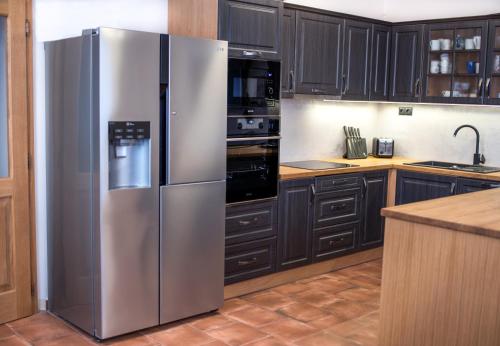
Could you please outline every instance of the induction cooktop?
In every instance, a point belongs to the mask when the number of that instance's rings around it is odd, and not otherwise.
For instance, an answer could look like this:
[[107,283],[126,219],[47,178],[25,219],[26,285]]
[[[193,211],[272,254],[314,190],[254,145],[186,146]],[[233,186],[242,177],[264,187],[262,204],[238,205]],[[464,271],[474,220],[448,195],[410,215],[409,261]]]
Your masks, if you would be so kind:
[[307,161],[303,161],[289,162],[281,163],[281,165],[289,167],[305,169],[312,170],[322,170],[333,169],[353,167],[358,167],[358,165],[347,164],[316,160],[309,160]]

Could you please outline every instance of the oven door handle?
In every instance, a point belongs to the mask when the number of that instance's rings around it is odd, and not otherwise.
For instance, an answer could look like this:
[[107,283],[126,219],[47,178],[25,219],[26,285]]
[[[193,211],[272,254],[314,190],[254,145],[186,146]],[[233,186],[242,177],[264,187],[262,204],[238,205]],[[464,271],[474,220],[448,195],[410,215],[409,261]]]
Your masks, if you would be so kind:
[[281,139],[281,136],[270,136],[268,137],[247,137],[231,138],[227,138],[227,142],[231,142],[248,141],[270,140],[277,140]]

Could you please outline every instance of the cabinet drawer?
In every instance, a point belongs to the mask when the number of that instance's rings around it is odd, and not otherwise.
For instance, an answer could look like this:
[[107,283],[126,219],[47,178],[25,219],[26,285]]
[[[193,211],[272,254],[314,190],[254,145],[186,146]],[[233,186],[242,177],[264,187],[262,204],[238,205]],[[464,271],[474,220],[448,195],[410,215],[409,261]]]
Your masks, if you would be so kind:
[[351,188],[360,187],[362,183],[361,175],[357,174],[344,174],[340,175],[336,175],[316,178],[315,185],[317,192],[333,191],[335,190]]
[[228,205],[226,209],[226,244],[233,244],[258,239],[275,236],[277,231],[277,199],[233,205]]
[[228,284],[272,273],[276,271],[276,236],[272,238],[244,243],[236,245],[226,246],[225,257],[225,284]]
[[351,189],[326,193],[318,194],[317,195],[314,202],[314,228],[320,228],[357,220],[361,217],[360,208],[360,200],[361,192],[359,188],[355,189]]
[[344,224],[326,228],[315,230],[313,234],[313,261],[320,261],[335,257],[349,251],[354,250],[356,238],[359,231],[359,222]]

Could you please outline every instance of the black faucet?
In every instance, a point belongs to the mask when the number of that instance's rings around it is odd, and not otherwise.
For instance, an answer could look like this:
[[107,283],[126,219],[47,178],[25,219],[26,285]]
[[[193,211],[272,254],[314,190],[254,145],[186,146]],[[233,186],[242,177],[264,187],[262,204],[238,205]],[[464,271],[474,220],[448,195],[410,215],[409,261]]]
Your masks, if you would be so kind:
[[473,159],[473,164],[476,165],[483,164],[485,163],[485,159],[484,155],[480,154],[479,151],[479,146],[480,136],[479,132],[476,127],[475,127],[471,125],[463,125],[458,127],[455,131],[453,136],[456,137],[458,133],[461,129],[466,127],[470,128],[475,131],[476,135],[476,150]]

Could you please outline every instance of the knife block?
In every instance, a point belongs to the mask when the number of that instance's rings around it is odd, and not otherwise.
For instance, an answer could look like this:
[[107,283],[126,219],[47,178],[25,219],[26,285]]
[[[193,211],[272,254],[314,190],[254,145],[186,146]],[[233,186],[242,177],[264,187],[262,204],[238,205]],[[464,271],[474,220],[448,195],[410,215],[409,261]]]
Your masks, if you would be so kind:
[[367,151],[366,138],[346,138],[346,153],[344,154],[344,158],[349,159],[366,159],[368,156]]

